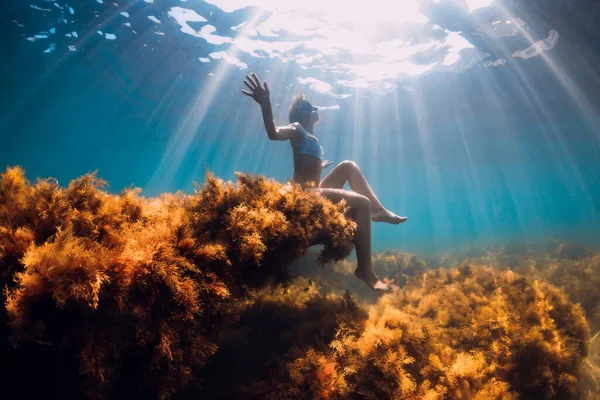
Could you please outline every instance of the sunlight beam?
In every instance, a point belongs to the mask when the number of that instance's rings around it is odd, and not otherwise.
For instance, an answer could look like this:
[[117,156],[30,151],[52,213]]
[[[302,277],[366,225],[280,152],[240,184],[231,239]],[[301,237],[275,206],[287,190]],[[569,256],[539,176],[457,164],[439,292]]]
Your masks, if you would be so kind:
[[[214,77],[206,84],[201,89],[196,97],[196,99],[189,107],[186,113],[186,117],[182,121],[171,137],[160,161],[152,177],[147,185],[161,185],[162,182],[173,180],[180,166],[188,153],[190,145],[198,133],[198,128],[205,117],[220,88],[229,76],[228,71],[230,64],[224,58],[218,67],[214,72]],[[262,12],[258,11],[252,18],[252,23],[260,19]],[[231,47],[227,54],[231,57],[235,58],[237,52]],[[243,31],[239,33],[243,36]]]

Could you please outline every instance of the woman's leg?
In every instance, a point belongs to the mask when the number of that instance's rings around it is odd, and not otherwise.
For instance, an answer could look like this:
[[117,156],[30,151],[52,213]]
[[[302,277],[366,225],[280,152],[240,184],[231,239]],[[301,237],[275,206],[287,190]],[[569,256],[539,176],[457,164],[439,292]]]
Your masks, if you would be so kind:
[[319,187],[323,188],[342,189],[347,181],[353,191],[367,197],[370,201],[371,205],[371,219],[375,222],[386,222],[392,224],[398,224],[406,221],[407,217],[400,217],[384,208],[378,199],[364,176],[355,162],[346,160],[338,164],[321,182]]
[[372,268],[371,255],[371,217],[370,213],[371,205],[368,198],[357,193],[339,189],[317,189],[323,196],[334,202],[338,202],[344,198],[349,207],[349,211],[350,217],[357,223],[357,230],[354,237],[354,241],[357,259],[357,267],[354,273],[357,277],[365,282],[372,288],[376,290],[386,290],[387,286],[379,280]]

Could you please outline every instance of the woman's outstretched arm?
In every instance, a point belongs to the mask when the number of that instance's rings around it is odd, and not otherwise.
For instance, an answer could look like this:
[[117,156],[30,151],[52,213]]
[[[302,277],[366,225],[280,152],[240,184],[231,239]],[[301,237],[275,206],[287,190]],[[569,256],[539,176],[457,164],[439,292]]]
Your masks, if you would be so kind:
[[265,81],[262,87],[259,79],[256,74],[252,73],[251,76],[247,75],[244,83],[250,91],[242,90],[242,93],[254,99],[261,107],[264,125],[269,139],[274,140],[289,140],[301,128],[298,123],[291,124],[283,127],[276,127],[273,116],[269,88]]

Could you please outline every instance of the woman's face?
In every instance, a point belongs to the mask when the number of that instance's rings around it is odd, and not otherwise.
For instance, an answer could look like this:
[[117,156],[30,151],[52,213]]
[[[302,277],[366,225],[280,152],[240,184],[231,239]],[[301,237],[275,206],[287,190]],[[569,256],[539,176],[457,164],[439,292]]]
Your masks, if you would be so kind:
[[319,113],[316,111],[312,111],[311,114],[311,120],[313,124],[317,123],[319,120]]
[[319,121],[319,119],[318,108],[313,106],[307,101],[303,104],[302,109],[302,111],[308,114],[309,114],[309,116],[310,120],[313,124]]

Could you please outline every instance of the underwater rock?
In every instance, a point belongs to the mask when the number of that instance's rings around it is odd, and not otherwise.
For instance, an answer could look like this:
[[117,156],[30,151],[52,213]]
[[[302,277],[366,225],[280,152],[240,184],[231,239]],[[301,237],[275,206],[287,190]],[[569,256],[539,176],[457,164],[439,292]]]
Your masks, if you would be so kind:
[[456,266],[466,261],[476,264],[490,266],[500,270],[510,269],[520,274],[547,282],[563,290],[572,302],[581,305],[593,332],[600,330],[600,278],[600,253],[576,244],[550,241],[542,243],[521,243],[516,245],[465,252],[459,252],[453,255],[447,254],[429,262],[431,264],[446,266]]
[[[547,284],[509,272],[500,272],[491,268],[466,265],[459,269],[430,271],[423,276],[411,279],[405,288],[384,296],[371,309],[362,329],[339,329],[334,339],[325,350],[307,346],[295,360],[287,362],[285,370],[270,374],[269,382],[255,387],[270,387],[270,391],[260,393],[265,398],[282,398],[294,393],[302,393],[304,397],[337,399],[352,398],[380,399],[389,398],[422,399],[504,399],[533,398],[538,399],[577,398],[579,372],[588,349],[589,329],[580,307],[569,302],[560,291]],[[273,382],[273,376],[283,381]]]
[[[352,275],[355,264],[346,260],[318,270],[314,266],[344,259],[351,251],[355,224],[343,216],[344,206],[332,204],[314,192],[255,176],[238,174],[238,184],[226,183],[208,174],[205,184],[190,195],[179,193],[146,199],[134,188],[115,195],[104,192],[105,182],[90,173],[62,188],[52,178],[29,183],[20,168],[8,168],[0,178],[0,283],[4,288],[1,333],[7,356],[2,358],[2,384],[19,386],[23,397],[46,395],[52,386],[60,398],[95,397],[194,398],[226,395],[262,398],[385,398],[452,399],[573,398],[597,389],[597,336],[593,339],[588,359],[589,329],[581,306],[571,303],[562,291],[542,281],[563,282],[569,294],[590,283],[599,264],[597,256],[555,260],[556,254],[547,255],[484,252],[470,254],[489,261],[494,267],[480,267],[463,260],[461,268],[428,270],[424,259],[395,250],[373,256],[376,271],[394,281],[393,292],[380,297],[374,306],[357,302],[352,295],[322,295],[362,283]],[[298,262],[318,272],[309,279],[301,277],[290,282],[286,264],[307,254],[308,246],[322,244],[321,252]],[[519,266],[524,275],[499,269],[503,263]],[[589,279],[572,279],[573,271]]]
[[269,394],[277,390],[281,398],[297,398],[302,397],[294,384],[287,379],[288,373],[286,363],[291,362],[304,355],[309,348],[325,352],[341,327],[347,330],[361,330],[367,317],[366,309],[358,304],[350,293],[346,292],[342,295],[319,295],[315,286],[310,284],[305,278],[298,278],[287,289],[269,288],[254,292],[250,298],[242,303],[235,303],[230,313],[236,321],[222,331],[218,342],[219,350],[209,362],[199,379],[205,384],[187,394],[186,398],[269,398]]
[[33,351],[28,353],[27,364],[52,365],[51,357],[70,367],[53,372],[57,381],[71,382],[64,386],[81,388],[88,397],[122,397],[127,394],[147,398],[166,398],[184,389],[217,349],[216,339],[222,318],[221,309],[226,300],[242,299],[251,289],[286,280],[286,263],[306,253],[309,246],[321,243],[320,263],[344,259],[351,252],[355,223],[345,217],[343,205],[334,205],[315,192],[305,191],[295,185],[284,185],[264,178],[238,174],[238,184],[225,183],[209,174],[203,187],[198,187],[193,195],[166,194],[152,200],[141,197],[138,189],[128,189],[115,196],[104,191],[105,182],[92,173],[72,181],[66,189],[50,178],[30,184],[21,168],[8,168],[0,177],[0,283],[3,287],[2,339],[7,347],[8,334],[19,347],[1,362],[20,364],[1,366],[17,381],[27,376],[24,370],[13,370],[19,365],[27,368],[19,348],[42,346],[51,352]]

